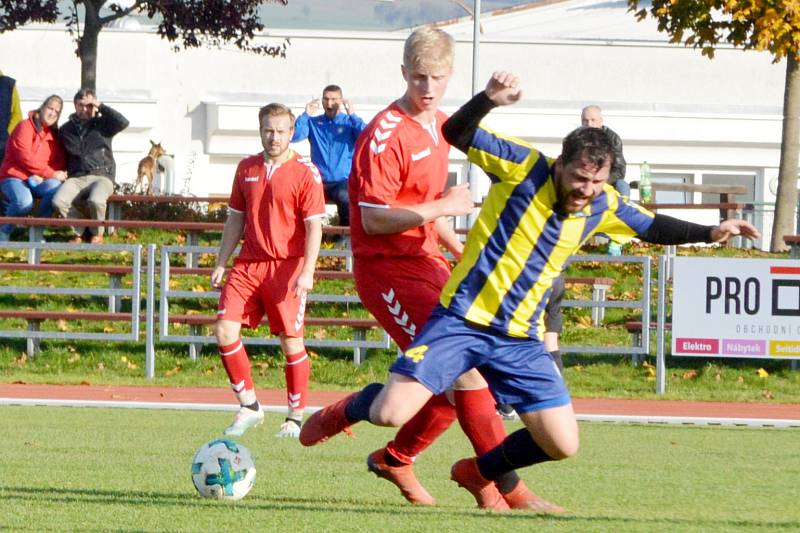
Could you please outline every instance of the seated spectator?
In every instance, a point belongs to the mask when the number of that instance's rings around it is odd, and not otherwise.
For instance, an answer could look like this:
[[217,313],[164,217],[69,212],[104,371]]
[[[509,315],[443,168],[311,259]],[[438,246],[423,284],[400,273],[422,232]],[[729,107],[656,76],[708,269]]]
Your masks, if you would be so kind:
[[[94,90],[85,88],[77,92],[74,98],[75,111],[59,132],[67,158],[68,179],[59,189],[53,200],[53,207],[65,218],[83,218],[80,207],[87,206],[90,219],[104,220],[106,215],[107,199],[113,193],[116,168],[112,150],[112,138],[127,127],[129,122],[121,113],[97,101]],[[85,230],[90,235],[90,243],[102,245],[104,228],[98,227]],[[69,242],[78,243],[83,242],[83,232],[73,227],[74,236]]]
[[[0,191],[3,195],[2,206],[6,216],[25,216],[32,212],[35,197],[40,199],[37,216],[49,217],[53,214],[52,199],[67,176],[65,154],[57,134],[58,122],[63,105],[62,99],[56,95],[50,95],[38,109],[30,113],[28,119],[19,123],[10,136],[6,148],[6,155],[0,167]],[[0,241],[8,241],[15,226],[8,224],[0,226]]]

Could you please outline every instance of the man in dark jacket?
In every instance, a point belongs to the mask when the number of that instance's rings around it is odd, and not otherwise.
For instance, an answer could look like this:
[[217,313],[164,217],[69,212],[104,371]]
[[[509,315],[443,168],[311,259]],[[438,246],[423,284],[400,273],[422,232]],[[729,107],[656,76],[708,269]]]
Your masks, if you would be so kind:
[[630,185],[625,181],[626,167],[626,163],[623,153],[623,144],[621,139],[618,134],[606,126],[604,126],[601,107],[595,105],[590,105],[582,109],[581,118],[581,125],[585,127],[592,127],[602,129],[608,137],[614,149],[614,162],[607,182],[614,187],[619,194],[628,198],[630,197]]
[[[52,201],[54,207],[64,218],[84,218],[79,207],[85,206],[91,219],[104,220],[106,215],[107,199],[114,192],[115,164],[111,145],[113,137],[127,127],[129,122],[124,116],[110,107],[98,102],[94,90],[85,88],[77,92],[74,98],[76,112],[70,116],[68,122],[60,128],[59,132],[67,157],[67,168],[68,178],[59,189]],[[102,244],[104,228],[87,228],[91,234],[90,242],[94,244]],[[70,243],[81,243],[84,233],[73,227],[74,235]]]

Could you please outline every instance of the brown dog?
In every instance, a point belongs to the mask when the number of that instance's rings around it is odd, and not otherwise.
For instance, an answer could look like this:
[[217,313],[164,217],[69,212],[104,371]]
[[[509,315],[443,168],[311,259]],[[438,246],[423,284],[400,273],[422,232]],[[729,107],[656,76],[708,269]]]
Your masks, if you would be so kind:
[[[139,191],[148,195],[152,194],[154,177],[157,167],[157,159],[161,156],[167,154],[160,143],[155,143],[151,140],[151,147],[148,154],[138,163],[136,183],[135,182],[134,191]],[[145,188],[145,178],[147,183]]]

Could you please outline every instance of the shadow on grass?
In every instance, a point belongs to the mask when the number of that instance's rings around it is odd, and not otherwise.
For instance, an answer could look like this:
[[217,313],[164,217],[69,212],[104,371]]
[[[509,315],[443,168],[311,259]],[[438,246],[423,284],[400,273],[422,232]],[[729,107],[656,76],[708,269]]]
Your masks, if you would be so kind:
[[110,504],[171,506],[175,505],[205,508],[212,505],[229,504],[253,510],[283,510],[327,513],[331,511],[378,515],[383,514],[407,516],[410,511],[416,514],[451,514],[461,518],[480,519],[484,517],[491,520],[501,517],[505,520],[536,520],[557,521],[578,527],[578,523],[631,525],[636,524],[659,529],[667,527],[671,530],[680,530],[688,527],[715,530],[726,527],[737,528],[752,528],[770,530],[781,528],[791,530],[800,528],[800,520],[731,520],[663,517],[641,518],[592,515],[537,515],[519,511],[499,514],[474,508],[467,510],[460,506],[412,507],[402,503],[366,506],[351,499],[326,498],[323,502],[317,498],[273,498],[251,497],[239,502],[221,502],[200,498],[194,494],[147,491],[136,491],[66,488],[15,487],[0,485],[0,496],[4,500],[23,500],[30,503],[31,497],[49,502]]

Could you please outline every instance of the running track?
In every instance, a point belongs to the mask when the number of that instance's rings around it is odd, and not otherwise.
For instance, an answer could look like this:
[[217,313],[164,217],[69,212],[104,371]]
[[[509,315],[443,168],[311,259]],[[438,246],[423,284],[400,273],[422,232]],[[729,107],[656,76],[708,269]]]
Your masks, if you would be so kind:
[[[579,420],[648,423],[664,423],[688,425],[722,425],[800,428],[800,404],[699,402],[667,400],[632,400],[573,398],[574,406]],[[32,405],[175,409],[234,410],[238,407],[230,390],[226,388],[188,388],[76,385],[45,385],[17,383],[13,384],[0,384],[0,405]],[[285,392],[281,390],[259,390],[259,401],[271,412],[285,411]],[[312,409],[328,405],[348,392],[310,391],[308,404]]]

